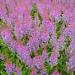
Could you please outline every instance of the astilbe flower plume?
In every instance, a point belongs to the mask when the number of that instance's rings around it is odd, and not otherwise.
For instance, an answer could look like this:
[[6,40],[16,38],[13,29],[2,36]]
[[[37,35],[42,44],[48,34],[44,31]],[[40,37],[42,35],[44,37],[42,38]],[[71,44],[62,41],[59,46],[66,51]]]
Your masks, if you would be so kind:
[[[6,70],[5,74],[3,70],[1,70],[0,74],[3,75],[5,75],[7,73],[9,75],[13,74],[20,75],[59,75],[67,75],[69,74],[74,75],[75,67],[75,57],[74,59],[75,53],[75,0],[0,0],[0,56],[3,55],[4,55],[4,59],[0,58],[1,63],[0,67],[2,68],[2,65],[5,66],[5,70]],[[5,62],[2,64],[3,60]]]

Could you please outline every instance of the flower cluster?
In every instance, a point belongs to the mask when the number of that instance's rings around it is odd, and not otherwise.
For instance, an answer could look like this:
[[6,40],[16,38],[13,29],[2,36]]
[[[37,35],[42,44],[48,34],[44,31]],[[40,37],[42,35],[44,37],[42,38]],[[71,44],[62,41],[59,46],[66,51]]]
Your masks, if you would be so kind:
[[[74,59],[75,53],[75,15],[75,0],[0,0],[0,37],[1,41],[0,45],[1,49],[0,54],[5,56],[4,57],[5,57],[4,62],[5,60],[5,69],[9,75],[13,74],[15,72],[16,74],[17,75],[39,75],[37,74],[44,75],[68,75],[68,73],[72,75],[75,70],[75,57]],[[8,48],[9,52],[10,50],[10,54],[13,53],[15,59],[13,62],[8,52],[7,52],[8,57],[3,54],[6,53],[2,51],[7,51]],[[17,66],[16,60],[21,62],[21,65],[24,64],[21,68],[21,66],[20,65]],[[2,39],[5,44],[5,46],[3,43],[2,45]],[[71,73],[67,70],[71,70],[72,71]],[[11,61],[6,61],[6,59],[8,59]],[[21,71],[25,70],[26,68],[26,71],[24,72]],[[24,65],[25,69],[23,69],[23,67]],[[26,72],[29,71],[30,73]],[[3,47],[4,45],[5,47]],[[6,48],[6,50],[4,49]],[[19,64],[19,62],[17,63]],[[63,69],[64,67],[64,71]],[[14,70],[15,68],[15,71]]]

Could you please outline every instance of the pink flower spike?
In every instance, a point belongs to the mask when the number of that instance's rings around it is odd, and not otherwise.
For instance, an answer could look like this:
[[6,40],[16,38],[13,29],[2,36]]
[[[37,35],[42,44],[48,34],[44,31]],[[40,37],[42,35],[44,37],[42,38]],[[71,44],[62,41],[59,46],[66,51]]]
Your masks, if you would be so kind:
[[14,71],[15,66],[14,63],[13,65],[11,61],[7,60],[5,63],[5,68],[8,74],[9,75],[11,75]]
[[50,65],[53,66],[57,65],[58,56],[59,56],[58,52],[57,51],[53,51],[50,58]]
[[4,42],[7,44],[12,40],[11,31],[12,30],[6,29],[5,28],[1,31],[1,35],[2,37]]
[[43,68],[44,64],[43,66],[43,62],[41,58],[37,55],[36,55],[33,60],[33,64],[35,65],[37,69],[39,69]]
[[42,56],[41,57],[43,61],[47,60],[48,59],[48,55],[47,50],[43,50]]
[[33,66],[32,68],[31,75],[37,75],[37,69]]
[[56,69],[51,75],[61,75]]
[[67,61],[68,70],[70,71],[74,71],[75,69],[75,54],[73,54],[70,58],[68,63]]
[[16,67],[16,75],[22,75],[21,70],[19,67]]

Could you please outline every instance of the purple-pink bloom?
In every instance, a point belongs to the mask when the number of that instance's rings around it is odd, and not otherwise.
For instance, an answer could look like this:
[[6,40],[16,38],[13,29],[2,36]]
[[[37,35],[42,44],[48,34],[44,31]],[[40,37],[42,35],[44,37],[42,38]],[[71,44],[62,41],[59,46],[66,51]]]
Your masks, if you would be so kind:
[[21,69],[17,66],[15,69],[16,71],[16,75],[22,75]]
[[35,37],[31,37],[28,42],[27,45],[27,46],[31,53],[32,50],[36,52],[38,50],[39,44],[39,40],[40,39],[36,38],[36,35]]
[[69,71],[75,71],[75,54],[73,54],[69,59],[69,61],[67,63],[67,67]]
[[37,55],[38,56],[35,56],[33,60],[33,64],[35,65],[37,69],[42,69],[44,65],[43,66],[43,62],[41,58]]
[[48,32],[47,32],[46,28],[44,28],[41,33],[41,38],[42,42],[48,42],[49,36]]
[[59,56],[58,52],[54,50],[51,54],[50,58],[49,62],[50,60],[50,65],[52,66],[56,66],[57,64],[58,56]]
[[3,28],[1,32],[1,34],[3,41],[7,44],[12,40],[11,31],[12,30],[5,28],[7,29]]
[[61,75],[56,69],[51,75]]
[[41,57],[43,61],[43,62],[47,60],[48,59],[48,55],[47,50],[43,50]]
[[8,75],[11,75],[14,71],[15,66],[11,61],[7,60],[5,63],[5,70],[7,71]]

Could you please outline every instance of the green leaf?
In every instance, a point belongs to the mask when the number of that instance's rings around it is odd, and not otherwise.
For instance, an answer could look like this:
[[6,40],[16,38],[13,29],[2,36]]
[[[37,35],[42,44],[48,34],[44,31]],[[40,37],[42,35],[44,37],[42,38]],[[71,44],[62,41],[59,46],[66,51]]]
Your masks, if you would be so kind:
[[0,70],[4,68],[4,61],[0,59]]
[[75,75],[75,71],[73,71],[73,75]]
[[16,40],[16,37],[13,30],[11,33],[11,34],[14,40]]
[[38,12],[39,24],[39,28],[41,26],[43,18],[42,20],[42,18],[41,14]]
[[0,59],[0,75],[7,75],[7,73],[5,69],[4,62],[5,61]]
[[64,48],[60,51],[59,50],[60,55],[58,61],[58,69],[62,74],[63,75],[69,75],[66,71],[67,68],[66,63],[68,60],[68,58],[66,56],[65,51],[68,47],[70,44],[71,40],[70,36],[66,36]]
[[41,69],[38,69],[37,75],[40,75],[41,73]]
[[1,27],[3,22],[1,18],[0,21],[0,27]]
[[49,58],[53,49],[52,43],[52,39],[50,38],[48,42],[47,49],[48,56]]
[[37,52],[38,52],[39,55],[42,55],[42,49],[43,48],[39,47]]
[[34,21],[35,16],[37,12],[37,9],[36,4],[33,4],[31,12],[31,16]]
[[47,71],[49,75],[51,74],[51,68],[48,62],[46,60],[44,64]]
[[66,63],[67,62],[67,58],[65,52],[65,50],[61,50],[60,52],[59,50],[60,55],[58,59],[58,65],[57,63],[58,69],[58,71],[62,73],[62,75],[70,75],[66,72],[67,68]]
[[62,20],[60,20],[56,22],[56,32],[57,38],[58,40],[61,34],[61,32]]
[[46,61],[45,61],[44,65],[47,71],[48,75],[52,74],[52,73],[55,69],[56,66],[51,67],[49,63]]
[[70,36],[66,36],[65,41],[64,49],[67,49],[69,46],[71,42],[71,37]]
[[4,44],[2,37],[1,39],[1,37],[0,35],[0,49],[5,48],[6,48],[5,42]]
[[31,71],[31,69],[29,68],[23,67],[22,70],[22,75],[30,75]]
[[24,45],[26,45],[29,39],[27,34],[26,36],[22,36],[24,37],[20,40],[22,41]]
[[31,58],[34,58],[35,56],[35,54],[33,50],[31,53]]

